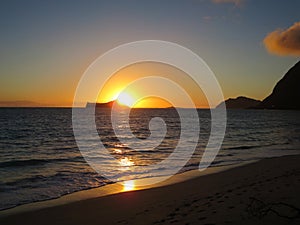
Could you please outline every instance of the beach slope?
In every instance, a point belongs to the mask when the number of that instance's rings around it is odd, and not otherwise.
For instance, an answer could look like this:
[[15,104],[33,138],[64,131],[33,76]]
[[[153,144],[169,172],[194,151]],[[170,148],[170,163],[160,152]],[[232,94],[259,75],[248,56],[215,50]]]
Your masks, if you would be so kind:
[[239,167],[234,168],[218,173],[202,176],[179,183],[161,187],[115,194],[98,198],[89,199],[58,206],[1,217],[0,224],[10,225],[15,224],[29,225],[40,224],[46,225],[61,224],[83,224],[87,225],[104,224],[196,224],[290,224],[300,224],[300,156],[285,156],[276,158],[266,159]]

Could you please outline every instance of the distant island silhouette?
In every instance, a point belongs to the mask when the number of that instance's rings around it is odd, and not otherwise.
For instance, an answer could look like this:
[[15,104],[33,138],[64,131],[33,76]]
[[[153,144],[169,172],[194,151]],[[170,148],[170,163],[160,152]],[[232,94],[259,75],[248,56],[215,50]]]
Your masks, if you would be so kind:
[[242,96],[240,96],[236,98],[230,98],[223,102],[218,105],[217,108],[218,108],[226,104],[226,108],[235,109],[243,109],[252,108],[256,106],[261,103],[261,101],[246,97]]
[[241,96],[234,99],[230,98],[225,101],[220,103],[217,108],[221,106],[222,104],[226,104],[226,107],[230,109],[250,109],[248,108],[257,109],[283,109],[300,110],[300,91],[299,87],[300,81],[300,60],[291,68],[275,86],[271,94],[262,101],[257,100]]
[[0,107],[45,107],[45,105],[43,105],[43,104],[31,101],[23,100],[18,100],[16,101],[0,101]]
[[86,108],[92,107],[99,108],[104,108],[111,109],[114,105],[115,103],[115,107],[125,109],[129,108],[128,106],[124,105],[118,103],[118,101],[114,100],[112,101],[111,101],[103,103],[93,103],[89,102],[86,104]]
[[109,101],[111,102],[101,103],[92,103],[88,102],[86,105],[87,109],[89,107],[104,108],[111,108],[116,101]]

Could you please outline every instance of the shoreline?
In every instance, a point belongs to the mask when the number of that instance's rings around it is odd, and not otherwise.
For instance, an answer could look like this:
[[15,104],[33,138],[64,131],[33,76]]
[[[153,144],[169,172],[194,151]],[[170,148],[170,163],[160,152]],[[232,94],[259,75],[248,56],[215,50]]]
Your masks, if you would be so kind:
[[[144,190],[176,184],[182,182],[199,177],[222,172],[234,168],[242,166],[253,163],[260,160],[252,160],[239,163],[227,165],[219,166],[213,166],[206,169],[204,171],[200,171],[197,169],[190,170],[179,173],[161,182],[148,186],[138,186],[137,183],[143,183],[144,180],[155,179],[155,177],[124,181],[116,183],[108,184],[99,187],[76,191],[56,198],[28,203],[5,209],[0,210],[0,218],[3,217],[25,212],[27,212],[68,204],[79,201],[102,197],[115,194],[134,191],[140,190]],[[134,189],[124,187],[124,182],[136,183]]]
[[125,192],[75,201],[53,206],[48,204],[46,208],[42,208],[29,211],[17,212],[16,214],[4,215],[0,216],[0,223],[8,225],[21,224],[85,224],[89,225],[98,222],[102,224],[225,224],[298,224],[300,220],[300,196],[299,192],[300,186],[300,155],[292,155],[265,159],[232,168],[214,173],[208,173],[201,176],[195,176],[191,173],[189,179],[183,180],[176,175],[179,182],[148,189]]

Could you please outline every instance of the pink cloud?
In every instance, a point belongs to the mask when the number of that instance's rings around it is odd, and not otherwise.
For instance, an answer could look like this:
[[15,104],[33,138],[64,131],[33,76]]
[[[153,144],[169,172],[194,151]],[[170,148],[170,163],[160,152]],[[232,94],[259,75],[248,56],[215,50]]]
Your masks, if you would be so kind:
[[292,26],[285,30],[281,29],[278,29],[270,33],[265,37],[263,41],[266,48],[269,52],[277,55],[281,55],[300,56],[300,22],[295,22]]

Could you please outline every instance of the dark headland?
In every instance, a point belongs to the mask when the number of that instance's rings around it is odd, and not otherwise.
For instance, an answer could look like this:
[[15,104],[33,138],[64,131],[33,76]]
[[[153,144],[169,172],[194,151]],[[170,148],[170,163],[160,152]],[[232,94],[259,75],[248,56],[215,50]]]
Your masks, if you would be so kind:
[[[275,85],[271,94],[262,101],[257,100],[245,97],[240,97],[233,99],[228,99],[225,101],[226,107],[230,109],[245,109],[249,108],[256,109],[280,109],[299,110],[300,108],[300,75],[300,60],[290,69],[288,71],[279,82]],[[220,107],[225,102],[222,102],[216,107]]]
[[276,85],[273,90],[273,92],[258,105],[257,108],[272,109],[300,109],[300,87],[300,61],[294,65]]

